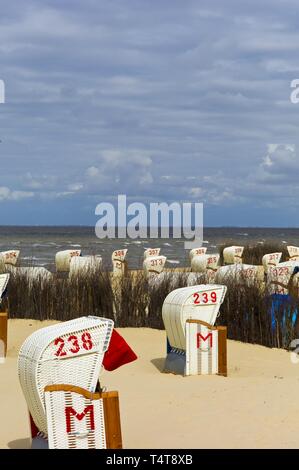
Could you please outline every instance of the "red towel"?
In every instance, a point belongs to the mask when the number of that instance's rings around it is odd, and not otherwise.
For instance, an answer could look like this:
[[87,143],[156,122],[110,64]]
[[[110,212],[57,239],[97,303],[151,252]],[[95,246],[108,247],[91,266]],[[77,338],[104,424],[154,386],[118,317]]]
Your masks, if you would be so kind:
[[103,363],[104,368],[109,371],[112,371],[123,365],[131,362],[137,359],[136,355],[120,334],[114,329],[111,338],[109,346],[104,356]]

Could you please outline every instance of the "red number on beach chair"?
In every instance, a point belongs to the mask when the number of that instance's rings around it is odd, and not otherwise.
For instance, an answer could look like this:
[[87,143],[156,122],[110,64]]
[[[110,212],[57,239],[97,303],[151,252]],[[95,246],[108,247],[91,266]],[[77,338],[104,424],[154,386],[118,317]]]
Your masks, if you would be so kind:
[[[90,333],[86,331],[81,336],[81,347],[78,340],[78,337],[75,335],[70,335],[67,340],[69,344],[70,342],[72,347],[69,350],[71,353],[76,354],[81,350],[79,349],[91,350],[93,346],[93,344]],[[60,345],[55,354],[55,355],[59,357],[66,356],[67,352],[63,350],[63,349],[65,345],[65,340],[60,337],[55,339],[54,344],[56,347],[59,343]]]
[[209,293],[205,292],[201,293],[197,293],[197,292],[193,294],[194,302],[192,302],[196,305],[199,305],[201,302],[205,304],[209,302],[209,299],[212,303],[216,303],[217,301],[217,295],[215,291],[213,291]]

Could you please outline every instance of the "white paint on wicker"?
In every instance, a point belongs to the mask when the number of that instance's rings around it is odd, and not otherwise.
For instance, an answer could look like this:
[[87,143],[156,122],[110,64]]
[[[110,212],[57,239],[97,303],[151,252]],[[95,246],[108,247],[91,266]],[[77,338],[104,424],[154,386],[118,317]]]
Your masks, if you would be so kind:
[[292,260],[299,260],[299,247],[293,246],[287,246],[287,248],[290,258],[292,258]]
[[143,267],[144,271],[148,274],[160,274],[164,269],[167,258],[164,256],[154,256],[152,257],[150,256],[145,259],[143,263]]
[[112,258],[113,272],[115,274],[119,274],[123,275],[125,272],[126,265],[125,264],[125,260],[127,253],[128,249],[123,249],[119,250],[115,250],[112,254]]
[[55,257],[56,269],[57,272],[69,272],[70,268],[70,263],[72,258],[81,256],[81,250],[64,250],[56,253]]
[[268,267],[271,266],[276,266],[280,261],[282,254],[282,252],[277,252],[273,253],[265,254],[262,259],[262,263],[264,267],[265,273],[269,272],[268,271]]
[[203,273],[207,271],[208,270],[215,270],[218,268],[220,255],[218,253],[216,254],[209,254],[197,255],[192,258],[191,263],[191,268],[192,272],[199,272]]
[[171,347],[183,350],[186,348],[185,329],[185,324],[187,319],[194,319],[203,321],[212,325],[215,323],[220,306],[222,304],[227,288],[221,285],[208,285],[204,284],[176,289],[165,298],[162,309],[162,316],[167,336]]
[[288,286],[291,277],[294,271],[294,269],[299,263],[295,261],[287,261],[289,262],[280,263],[275,266],[268,266],[267,281],[267,289],[270,294],[283,294],[285,295],[289,293]]
[[[78,386],[94,392],[99,376],[104,354],[108,348],[113,327],[113,321],[98,317],[88,316],[43,328],[35,332],[26,339],[20,350],[18,361],[18,372],[21,386],[32,418],[40,431],[47,433],[44,399],[44,387],[48,385],[63,383]],[[89,350],[83,347],[82,337],[86,332],[91,335],[93,347]],[[75,355],[71,350],[75,350],[73,336],[77,336],[80,349]],[[64,346],[62,350],[66,355],[56,355],[64,340]]]
[[0,252],[0,260],[5,264],[9,264],[15,266],[17,263],[19,257],[20,251],[21,250],[8,250],[10,251],[6,251]]
[[[76,391],[45,391],[45,402],[47,421],[47,426],[49,445],[49,449],[68,449],[72,448],[83,449],[105,449],[106,447],[104,411],[102,398],[93,400],[88,398]],[[79,414],[79,420],[76,415]]]
[[218,374],[218,331],[209,329],[207,326],[196,323],[192,323],[186,322],[186,366],[185,375],[197,375]]
[[243,246],[232,246],[224,248],[223,253],[224,264],[235,264],[242,263],[242,256],[244,248]]
[[207,247],[198,247],[200,248],[195,248],[191,250],[190,249],[189,255],[190,261],[192,260],[194,256],[206,255]]

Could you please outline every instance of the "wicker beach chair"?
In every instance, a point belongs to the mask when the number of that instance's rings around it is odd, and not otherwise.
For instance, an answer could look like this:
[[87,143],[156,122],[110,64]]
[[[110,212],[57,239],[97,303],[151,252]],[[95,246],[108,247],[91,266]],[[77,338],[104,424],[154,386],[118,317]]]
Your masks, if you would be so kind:
[[43,328],[35,332],[26,339],[20,350],[18,361],[18,371],[20,383],[32,418],[39,431],[47,435],[47,422],[45,408],[45,399],[44,390],[46,386],[63,383],[84,388],[90,392],[94,393],[96,388],[104,355],[108,348],[113,328],[113,321],[93,316],[88,316]]
[[64,250],[56,253],[55,257],[56,271],[59,272],[69,272],[71,259],[74,257],[80,257],[81,255],[81,250]]
[[186,324],[187,320],[200,321],[212,328],[216,320],[221,305],[224,299],[227,288],[222,285],[206,285],[205,284],[175,289],[165,298],[162,309],[162,315],[167,337],[168,348],[165,366],[165,371],[167,371],[184,375],[186,370],[186,350],[187,346],[186,339]]
[[242,263],[242,255],[244,250],[244,246],[232,246],[224,248],[223,253],[224,264],[235,264]]
[[10,251],[6,251],[0,252],[0,260],[2,260],[5,265],[11,265],[15,266],[17,263],[19,257],[20,251],[21,250],[8,250]]
[[125,275],[127,272],[127,261],[125,260],[128,250],[129,249],[120,249],[122,250],[117,250],[113,251],[111,259],[112,259],[113,273],[113,274],[118,275]]
[[269,272],[268,271],[268,267],[275,266],[279,263],[282,256],[282,252],[277,252],[273,253],[265,254],[262,258],[262,262],[264,269],[265,273]]
[[146,258],[145,259],[143,263],[143,268],[147,275],[156,275],[162,273],[163,270],[167,259],[165,256],[158,256],[152,257],[150,256]]

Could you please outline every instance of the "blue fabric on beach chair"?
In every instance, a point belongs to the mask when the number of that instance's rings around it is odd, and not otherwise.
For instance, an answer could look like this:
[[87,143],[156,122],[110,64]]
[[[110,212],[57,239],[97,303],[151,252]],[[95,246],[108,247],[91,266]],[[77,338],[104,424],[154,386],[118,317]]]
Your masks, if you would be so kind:
[[271,316],[271,323],[272,331],[275,330],[277,318],[277,313],[283,312],[281,318],[281,322],[282,326],[285,326],[286,320],[286,316],[291,314],[292,326],[296,325],[295,324],[298,312],[297,308],[293,306],[293,310],[291,313],[290,309],[292,309],[292,297],[288,294],[271,294],[271,308],[270,312]]

